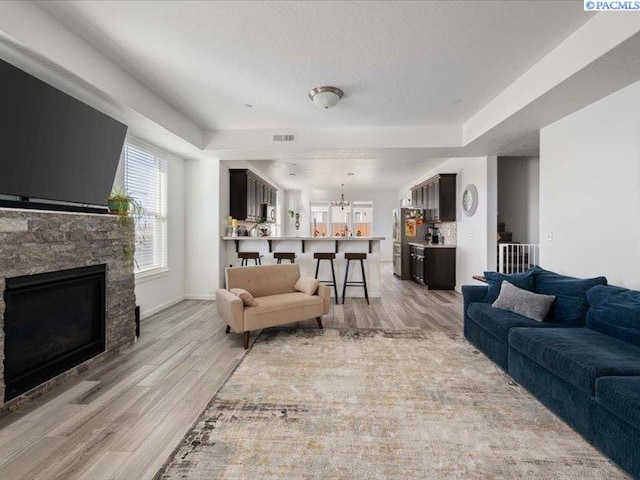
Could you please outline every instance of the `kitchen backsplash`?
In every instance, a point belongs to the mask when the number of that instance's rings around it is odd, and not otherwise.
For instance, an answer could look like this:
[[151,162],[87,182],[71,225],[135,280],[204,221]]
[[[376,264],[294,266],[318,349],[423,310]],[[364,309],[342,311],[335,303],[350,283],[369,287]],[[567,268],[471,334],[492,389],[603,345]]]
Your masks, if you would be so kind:
[[457,245],[457,222],[442,222],[437,224],[440,234],[444,236],[444,245]]

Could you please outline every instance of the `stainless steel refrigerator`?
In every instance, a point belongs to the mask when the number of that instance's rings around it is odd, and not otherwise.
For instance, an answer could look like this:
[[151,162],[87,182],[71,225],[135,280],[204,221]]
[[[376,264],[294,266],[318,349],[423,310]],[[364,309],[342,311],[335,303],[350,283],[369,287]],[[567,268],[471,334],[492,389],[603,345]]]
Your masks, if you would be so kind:
[[426,230],[426,225],[421,222],[422,211],[417,209],[409,208],[397,208],[393,210],[393,266],[394,274],[402,279],[410,279],[410,249],[409,242],[424,243],[424,237]]

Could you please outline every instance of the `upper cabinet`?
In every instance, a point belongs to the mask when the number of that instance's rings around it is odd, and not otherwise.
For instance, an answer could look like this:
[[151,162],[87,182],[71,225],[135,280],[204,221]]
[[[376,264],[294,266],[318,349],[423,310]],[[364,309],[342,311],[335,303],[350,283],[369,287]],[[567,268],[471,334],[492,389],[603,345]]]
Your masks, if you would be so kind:
[[265,215],[262,205],[266,205],[272,207],[276,207],[277,189],[247,169],[230,169],[230,215],[234,218],[242,220],[257,221]]
[[416,186],[412,190],[412,202],[413,206],[424,210],[425,214],[425,220],[428,222],[435,222],[456,221],[456,174],[440,174]]

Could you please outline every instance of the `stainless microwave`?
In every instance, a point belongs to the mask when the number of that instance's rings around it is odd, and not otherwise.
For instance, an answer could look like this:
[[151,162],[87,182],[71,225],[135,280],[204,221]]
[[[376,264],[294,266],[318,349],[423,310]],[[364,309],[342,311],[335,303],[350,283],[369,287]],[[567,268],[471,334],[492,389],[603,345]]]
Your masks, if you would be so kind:
[[261,217],[266,219],[267,222],[276,222],[276,207],[271,205],[263,204],[261,204]]

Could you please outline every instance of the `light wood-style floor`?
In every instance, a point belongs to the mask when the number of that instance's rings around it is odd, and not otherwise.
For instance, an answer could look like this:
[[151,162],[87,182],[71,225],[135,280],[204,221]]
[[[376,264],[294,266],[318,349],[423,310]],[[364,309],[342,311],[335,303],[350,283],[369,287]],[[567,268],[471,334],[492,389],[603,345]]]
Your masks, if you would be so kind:
[[[150,479],[155,475],[212,397],[245,354],[240,335],[225,335],[223,323],[216,314],[215,302],[185,301],[143,321],[140,341],[115,358],[99,366],[27,407],[0,420],[0,479],[14,480],[23,479]],[[413,328],[462,332],[462,296],[453,292],[430,291],[412,282],[399,280],[391,274],[390,264],[383,264],[382,299],[372,299],[370,306],[362,299],[348,299],[345,305],[333,306],[330,314],[323,318],[327,328],[371,328],[400,329]],[[300,323],[301,327],[317,328],[315,320]]]

